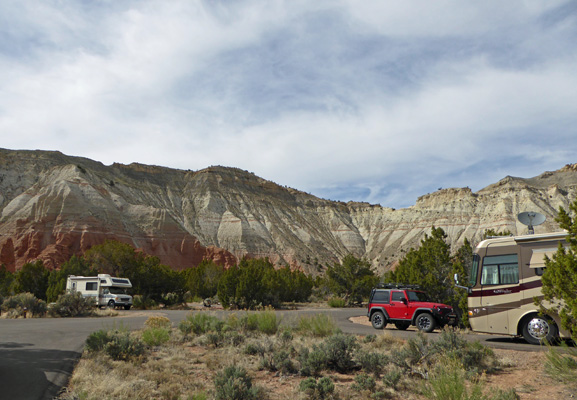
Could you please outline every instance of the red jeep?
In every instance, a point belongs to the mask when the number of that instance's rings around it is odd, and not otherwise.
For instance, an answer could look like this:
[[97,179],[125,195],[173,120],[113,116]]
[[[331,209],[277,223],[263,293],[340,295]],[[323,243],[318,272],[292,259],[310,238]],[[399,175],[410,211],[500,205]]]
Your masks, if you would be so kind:
[[430,332],[437,328],[441,328],[446,325],[457,326],[457,316],[451,306],[439,303],[431,302],[425,292],[418,290],[418,286],[410,285],[382,284],[372,290],[369,301],[367,315],[372,324],[375,329],[382,329],[389,323],[394,323],[397,329],[406,330],[410,325],[414,325],[421,331],[426,332]]

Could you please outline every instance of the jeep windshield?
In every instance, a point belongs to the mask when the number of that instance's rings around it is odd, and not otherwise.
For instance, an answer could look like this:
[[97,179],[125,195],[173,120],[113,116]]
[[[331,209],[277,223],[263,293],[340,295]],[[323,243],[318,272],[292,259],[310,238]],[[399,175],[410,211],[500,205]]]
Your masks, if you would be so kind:
[[405,293],[407,293],[409,301],[426,302],[430,302],[430,298],[428,296],[425,292],[415,291],[408,291]]

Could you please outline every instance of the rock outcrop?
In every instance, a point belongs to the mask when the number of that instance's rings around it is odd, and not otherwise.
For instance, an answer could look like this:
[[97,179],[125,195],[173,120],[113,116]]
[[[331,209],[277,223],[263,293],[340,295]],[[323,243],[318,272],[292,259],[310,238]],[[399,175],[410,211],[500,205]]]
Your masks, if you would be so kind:
[[0,262],[10,270],[17,269],[27,262],[42,258],[50,268],[56,268],[69,258],[109,239],[119,240],[160,258],[162,262],[178,270],[194,266],[204,259],[211,259],[223,265],[234,265],[240,257],[269,257],[273,262],[298,266],[313,274],[350,253],[367,258],[378,268],[383,269],[400,257],[405,250],[416,246],[433,225],[444,229],[452,246],[457,247],[466,238],[474,242],[479,240],[487,229],[508,230],[514,233],[526,232],[526,227],[516,221],[516,215],[523,211],[537,211],[547,215],[547,222],[536,228],[537,232],[560,230],[553,219],[560,205],[567,209],[577,192],[577,165],[572,165],[528,179],[508,177],[475,193],[467,188],[442,190],[420,197],[414,206],[398,210],[365,203],[328,201],[260,178],[249,172],[233,168],[211,167],[198,171],[187,171],[137,164],[107,166],[89,159],[67,156],[57,152],[0,150]]

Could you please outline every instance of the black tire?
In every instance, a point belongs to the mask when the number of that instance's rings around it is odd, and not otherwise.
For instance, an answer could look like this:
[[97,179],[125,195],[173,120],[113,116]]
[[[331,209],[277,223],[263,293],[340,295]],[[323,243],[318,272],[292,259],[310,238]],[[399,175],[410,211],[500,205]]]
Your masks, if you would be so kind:
[[115,308],[115,302],[112,300],[110,300],[107,305],[108,308],[113,309]]
[[405,330],[410,326],[410,322],[395,322],[395,327],[399,330]]
[[131,306],[129,305],[125,305],[124,308],[126,310],[130,310]]
[[545,316],[541,316],[537,314],[533,314],[526,318],[523,323],[522,334],[526,341],[531,344],[541,344],[545,342],[552,343],[558,339],[558,328],[554,321]]
[[418,315],[415,322],[418,329],[423,332],[428,333],[432,332],[435,328],[436,326],[436,322],[434,318],[431,314],[425,312]]
[[371,321],[373,328],[378,329],[384,329],[387,324],[387,322],[382,311],[375,311],[371,316]]

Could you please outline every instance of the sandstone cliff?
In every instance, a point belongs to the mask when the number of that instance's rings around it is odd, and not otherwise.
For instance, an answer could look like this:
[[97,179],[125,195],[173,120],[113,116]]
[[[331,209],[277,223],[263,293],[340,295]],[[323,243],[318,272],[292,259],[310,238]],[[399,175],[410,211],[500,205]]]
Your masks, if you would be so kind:
[[275,262],[300,266],[312,273],[350,253],[370,259],[381,270],[411,247],[416,247],[423,236],[433,225],[444,228],[454,249],[466,238],[477,242],[486,229],[509,230],[514,233],[523,233],[527,228],[516,221],[516,215],[523,211],[539,211],[547,216],[546,223],[536,228],[536,232],[559,230],[553,218],[560,205],[567,209],[577,192],[577,167],[573,165],[529,179],[508,177],[474,194],[469,188],[445,189],[420,197],[414,206],[398,210],[362,203],[347,203],[324,200],[294,189],[283,187],[236,168],[212,167],[198,171],[186,171],[138,164],[106,166],[92,160],[44,151],[14,151],[0,149],[0,261],[13,271],[29,261],[41,259],[52,269],[71,257],[107,239],[114,239],[129,243],[177,269],[192,267],[207,257],[223,265],[233,265],[241,256],[268,257]]

